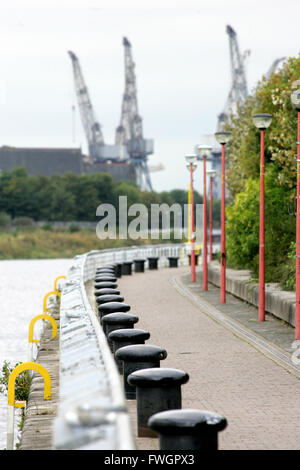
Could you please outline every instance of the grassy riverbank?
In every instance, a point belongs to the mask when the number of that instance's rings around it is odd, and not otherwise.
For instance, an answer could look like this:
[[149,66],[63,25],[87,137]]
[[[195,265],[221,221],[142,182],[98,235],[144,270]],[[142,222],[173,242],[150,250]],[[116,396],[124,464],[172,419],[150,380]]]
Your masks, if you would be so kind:
[[45,230],[41,228],[22,228],[14,231],[8,230],[0,230],[0,260],[19,259],[40,259],[63,258],[72,258],[77,255],[85,253],[91,250],[105,249],[132,245],[136,245],[147,242],[147,240],[137,240],[133,241],[129,240],[101,240],[97,238],[95,230],[89,229],[81,229],[75,232],[65,229],[66,230],[59,229]]

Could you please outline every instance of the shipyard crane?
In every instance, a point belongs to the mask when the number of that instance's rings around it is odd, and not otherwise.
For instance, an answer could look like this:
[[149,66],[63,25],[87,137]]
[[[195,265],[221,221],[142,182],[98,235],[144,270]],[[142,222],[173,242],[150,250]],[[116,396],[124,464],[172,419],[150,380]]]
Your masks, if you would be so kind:
[[131,44],[125,36],[123,39],[125,70],[125,89],[123,94],[120,123],[116,130],[115,140],[115,144],[122,147],[125,146],[129,155],[130,160],[134,165],[136,173],[136,182],[140,189],[148,191],[152,191],[152,187],[147,160],[148,155],[153,154],[153,140],[149,139],[144,139],[143,132],[142,119],[138,112],[137,93],[135,70],[135,64],[132,57]]
[[93,163],[104,163],[119,162],[122,160],[126,161],[129,157],[126,148],[123,146],[117,145],[105,144],[100,124],[96,119],[92,104],[89,95],[88,90],[85,84],[78,58],[72,51],[68,51],[72,61],[73,70],[76,94],[82,122],[88,145],[89,156]]
[[251,51],[247,50],[242,54],[240,53],[236,31],[229,25],[227,25],[226,30],[229,37],[230,54],[231,72],[231,88],[224,108],[222,112],[218,117],[217,129],[221,130],[228,119],[230,112],[234,112],[238,106],[242,106],[248,97],[248,93],[245,69],[245,62]]
[[286,57],[282,57],[275,60],[274,60],[265,77],[268,79],[270,78],[271,74],[276,72],[280,66],[278,65],[286,59]]
[[89,155],[94,162],[100,161],[103,159],[103,155],[104,140],[99,122],[96,119],[87,88],[85,84],[79,61],[76,55],[72,51],[68,51],[72,62],[75,85],[75,89],[83,127],[86,135],[88,145]]

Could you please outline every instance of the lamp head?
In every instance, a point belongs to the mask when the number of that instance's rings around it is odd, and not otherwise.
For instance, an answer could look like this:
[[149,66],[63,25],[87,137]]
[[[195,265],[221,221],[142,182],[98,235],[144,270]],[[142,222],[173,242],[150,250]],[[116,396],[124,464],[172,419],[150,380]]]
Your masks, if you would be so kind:
[[199,145],[198,148],[198,153],[200,158],[208,157],[212,150],[212,147],[208,145]]
[[231,137],[231,132],[227,131],[219,131],[214,134],[216,139],[218,143],[223,144],[227,144],[229,141]]
[[192,164],[196,162],[197,160],[197,155],[195,154],[188,154],[186,155],[185,156],[186,162],[190,164]]
[[291,93],[291,101],[293,108],[294,108],[298,111],[300,111],[300,89],[297,89]]
[[214,170],[208,170],[206,173],[208,177],[213,178],[216,176],[217,172]]
[[252,116],[253,122],[256,127],[261,130],[264,130],[270,126],[272,120],[272,116],[271,114],[263,113],[259,113],[261,114],[256,114]]

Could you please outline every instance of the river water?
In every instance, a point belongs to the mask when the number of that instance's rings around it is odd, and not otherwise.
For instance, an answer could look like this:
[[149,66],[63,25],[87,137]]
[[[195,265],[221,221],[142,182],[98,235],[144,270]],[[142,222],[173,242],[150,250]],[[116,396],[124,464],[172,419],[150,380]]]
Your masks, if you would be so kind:
[[[46,293],[53,290],[55,279],[61,275],[66,275],[68,270],[72,263],[72,259],[56,259],[52,260],[22,260],[0,261],[0,370],[5,360],[13,366],[19,362],[27,362],[28,358],[28,330],[30,321],[37,315],[43,313],[43,300]],[[6,447],[7,405],[7,397],[0,394],[0,451]],[[36,325],[34,338],[38,337],[42,322],[40,320]]]

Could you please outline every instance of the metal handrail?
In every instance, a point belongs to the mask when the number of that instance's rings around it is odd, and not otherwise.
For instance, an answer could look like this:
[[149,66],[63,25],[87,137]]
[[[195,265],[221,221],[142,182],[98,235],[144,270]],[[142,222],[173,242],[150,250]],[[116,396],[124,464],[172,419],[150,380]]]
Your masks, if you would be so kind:
[[88,449],[133,450],[135,446],[130,422],[126,407],[126,401],[119,373],[98,318],[89,301],[86,290],[86,283],[94,278],[97,267],[112,262],[132,261],[136,258],[152,256],[159,256],[159,266],[165,266],[168,262],[168,256],[178,256],[180,264],[187,264],[187,256],[188,248],[183,244],[163,244],[159,245],[147,245],[114,249],[97,250],[75,257],[67,276],[61,292],[60,321],[60,387],[58,411],[53,430],[54,439],[53,444],[54,449]]

